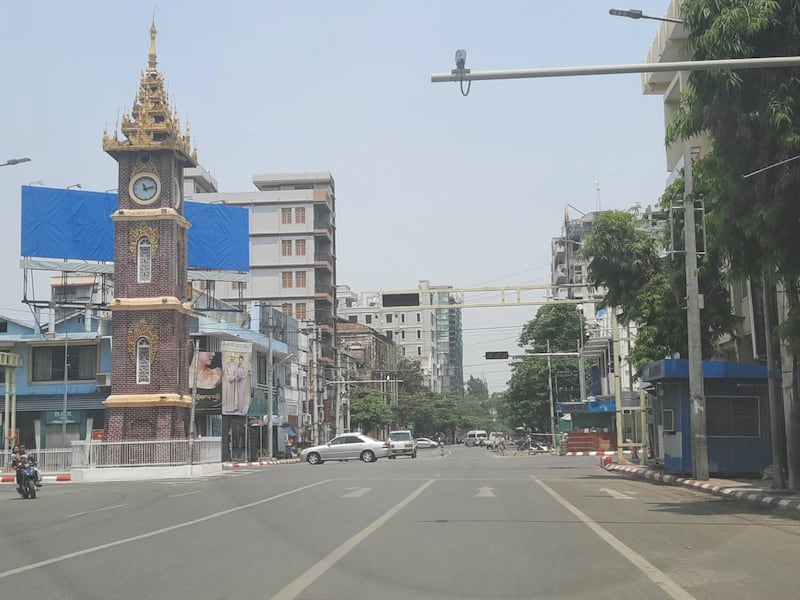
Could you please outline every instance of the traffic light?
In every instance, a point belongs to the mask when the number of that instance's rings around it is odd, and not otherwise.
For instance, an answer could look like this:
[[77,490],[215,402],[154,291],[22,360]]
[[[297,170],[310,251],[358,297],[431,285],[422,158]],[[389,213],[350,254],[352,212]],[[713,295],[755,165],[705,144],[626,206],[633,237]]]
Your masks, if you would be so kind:
[[506,351],[489,351],[485,353],[485,360],[505,359],[509,359],[509,353]]

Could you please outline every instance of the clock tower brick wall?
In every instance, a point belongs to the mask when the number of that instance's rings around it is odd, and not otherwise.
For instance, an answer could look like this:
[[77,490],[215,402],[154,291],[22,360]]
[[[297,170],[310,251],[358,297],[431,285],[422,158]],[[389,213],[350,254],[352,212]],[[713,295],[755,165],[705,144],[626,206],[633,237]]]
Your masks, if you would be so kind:
[[[192,152],[189,131],[181,132],[177,115],[170,107],[163,74],[158,71],[155,44],[156,27],[151,27],[147,69],[142,72],[138,93],[130,113],[122,118],[119,132],[103,134],[103,147],[118,163],[118,209],[112,216],[115,228],[115,297],[109,306],[113,316],[112,377],[111,395],[106,399],[106,439],[110,441],[186,439],[188,435],[191,399],[188,387],[189,337],[189,314],[187,275],[187,222],[183,216],[182,179],[184,166],[196,166],[196,152]],[[150,245],[149,281],[139,283],[138,242],[145,237]],[[140,340],[143,351],[142,365],[149,365],[149,377],[139,377],[137,370],[137,344]],[[132,184],[149,177],[160,185],[138,187],[140,198],[133,197]]]

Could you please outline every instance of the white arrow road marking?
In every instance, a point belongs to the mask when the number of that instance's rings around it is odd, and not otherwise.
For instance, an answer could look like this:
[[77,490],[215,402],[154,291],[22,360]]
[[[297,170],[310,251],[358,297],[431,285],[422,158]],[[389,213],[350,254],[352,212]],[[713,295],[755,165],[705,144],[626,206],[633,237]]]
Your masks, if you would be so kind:
[[482,487],[477,489],[476,498],[492,498],[496,497],[492,487]]
[[623,492],[619,492],[608,488],[600,488],[599,491],[604,492],[608,494],[612,497],[616,499],[620,499],[627,500],[635,499],[634,497],[628,494]]
[[353,490],[339,497],[341,498],[359,498],[365,495],[370,492],[372,488],[368,488],[348,487],[347,490]]

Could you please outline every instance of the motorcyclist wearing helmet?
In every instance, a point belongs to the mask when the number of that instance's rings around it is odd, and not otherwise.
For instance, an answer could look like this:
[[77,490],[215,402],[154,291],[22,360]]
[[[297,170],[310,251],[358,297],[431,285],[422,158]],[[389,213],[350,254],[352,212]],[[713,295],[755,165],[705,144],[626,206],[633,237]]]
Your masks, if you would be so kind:
[[16,450],[12,464],[16,471],[16,481],[18,486],[21,490],[22,483],[21,479],[22,473],[22,468],[29,466],[33,467],[36,478],[35,487],[42,487],[41,478],[38,470],[36,467],[36,460],[34,455],[29,454],[24,444],[20,444],[16,449]]

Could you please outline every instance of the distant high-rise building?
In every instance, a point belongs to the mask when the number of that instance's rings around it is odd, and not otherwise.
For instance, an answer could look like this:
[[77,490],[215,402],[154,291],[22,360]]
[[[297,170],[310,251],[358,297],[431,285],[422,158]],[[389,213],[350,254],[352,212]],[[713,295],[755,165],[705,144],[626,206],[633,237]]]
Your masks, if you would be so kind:
[[388,291],[355,293],[346,285],[337,287],[337,316],[342,319],[372,327],[397,344],[400,356],[415,360],[420,364],[427,388],[434,392],[455,392],[460,394],[463,390],[463,355],[461,309],[447,306],[460,302],[460,298],[450,291],[450,286],[431,286],[428,281],[420,281],[417,290]]

